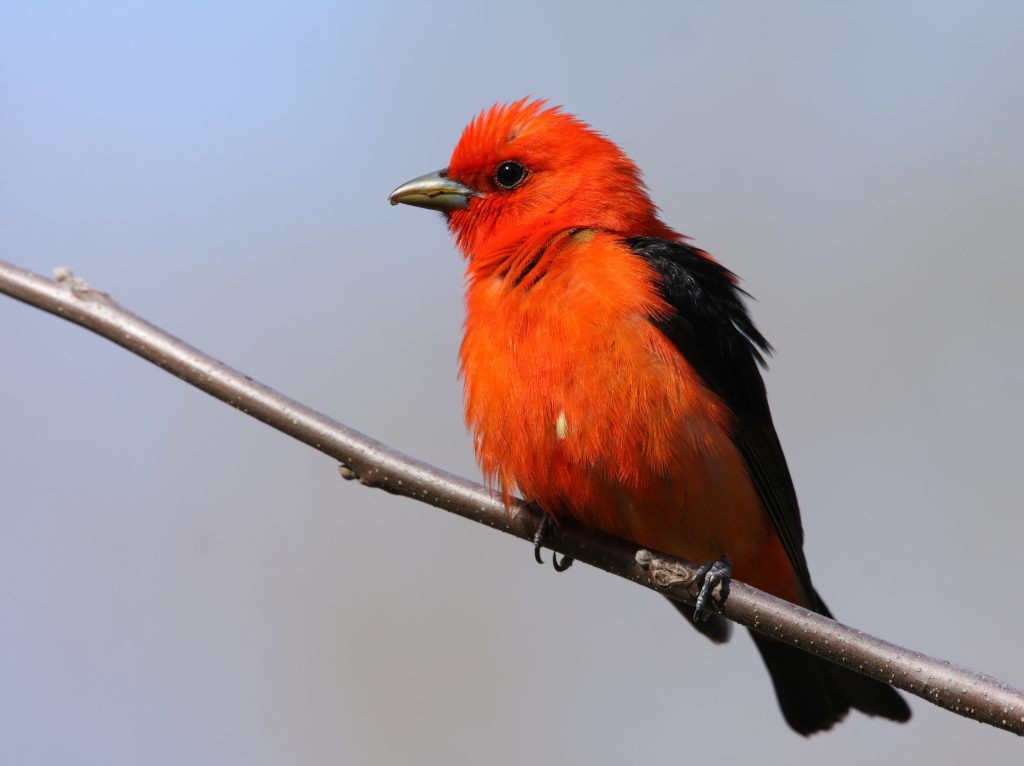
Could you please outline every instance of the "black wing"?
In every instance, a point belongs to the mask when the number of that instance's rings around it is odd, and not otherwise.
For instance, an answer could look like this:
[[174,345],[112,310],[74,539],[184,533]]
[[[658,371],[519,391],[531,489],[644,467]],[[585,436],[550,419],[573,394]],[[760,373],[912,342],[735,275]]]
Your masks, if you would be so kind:
[[[698,250],[682,244],[650,238],[632,238],[625,242],[660,273],[662,295],[675,310],[675,315],[658,323],[707,384],[732,410],[736,419],[733,437],[748,466],[753,483],[815,611],[831,617],[824,603],[812,588],[802,548],[803,536],[796,495],[772,421],[759,368],[770,348],[749,317],[734,276]],[[852,708],[898,721],[907,721],[911,714],[906,702],[890,687],[753,632],[753,638],[769,670],[783,714],[790,726],[804,734],[829,728]]]
[[736,419],[733,438],[747,464],[752,481],[778,535],[809,597],[815,599],[803,551],[803,533],[796,494],[772,420],[760,368],[772,349],[752,322],[743,300],[745,293],[738,287],[733,274],[697,249],[684,244],[648,237],[626,239],[627,245],[654,268],[661,277],[660,290],[663,297],[675,310],[675,315],[657,322],[658,326],[680,351],[710,389],[732,410]]

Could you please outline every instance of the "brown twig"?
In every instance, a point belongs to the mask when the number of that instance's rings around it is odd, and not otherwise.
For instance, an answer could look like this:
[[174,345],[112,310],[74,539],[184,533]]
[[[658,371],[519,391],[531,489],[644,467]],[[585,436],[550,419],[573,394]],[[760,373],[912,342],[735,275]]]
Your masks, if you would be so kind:
[[[116,302],[61,268],[53,281],[0,261],[0,292],[82,326],[118,344],[236,408],[340,461],[342,476],[435,506],[530,541],[542,519],[539,513],[519,501],[509,511],[486,488],[399,453],[245,376],[120,307]],[[995,679],[878,639],[734,580],[723,614],[742,625],[907,691],[961,715],[1024,735],[1024,693]],[[695,567],[689,562],[639,549],[624,540],[566,529],[551,529],[545,543],[557,551],[692,605]]]

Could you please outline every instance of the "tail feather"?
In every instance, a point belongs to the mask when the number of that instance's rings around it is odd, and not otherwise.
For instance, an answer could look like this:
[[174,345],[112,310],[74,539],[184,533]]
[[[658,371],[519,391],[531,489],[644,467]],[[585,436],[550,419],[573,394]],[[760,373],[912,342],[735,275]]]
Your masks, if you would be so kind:
[[[852,707],[870,716],[878,716],[898,722],[906,722],[911,716],[911,711],[900,694],[890,686],[809,654],[792,646],[750,631],[755,643],[769,671],[784,718],[793,730],[805,735],[828,729],[844,718]],[[816,611],[832,617],[823,601],[814,593]]]

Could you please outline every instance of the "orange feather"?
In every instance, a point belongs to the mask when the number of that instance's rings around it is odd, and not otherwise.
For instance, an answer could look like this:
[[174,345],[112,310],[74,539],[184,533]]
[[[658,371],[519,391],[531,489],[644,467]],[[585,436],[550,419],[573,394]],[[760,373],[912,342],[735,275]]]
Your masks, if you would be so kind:
[[[654,289],[655,273],[610,234],[587,229],[555,236],[545,252],[544,275],[529,288],[497,274],[472,280],[468,291],[466,331],[461,353],[467,419],[483,471],[508,497],[516,490],[554,515],[696,561],[713,560],[727,550],[739,577],[761,579],[745,566],[773,536],[740,456],[730,438],[731,414],[719,398],[706,389],[685,359],[648,319],[670,311]],[[796,599],[792,571],[782,559],[788,581],[779,596]]]
[[[613,143],[574,117],[539,102],[520,101],[487,109],[467,126],[445,171],[417,178],[396,190],[391,200],[442,210],[467,263],[466,325],[460,353],[466,419],[484,475],[508,502],[516,491],[554,517],[700,562],[727,555],[737,577],[771,593],[828,614],[807,573],[796,497],[771,420],[757,363],[767,344],[749,319],[732,276],[661,221],[633,162]],[[768,667],[787,723],[803,735],[830,727],[852,707],[902,722],[911,712],[892,689],[755,634],[754,639]]]
[[[448,221],[468,262],[467,316],[461,359],[467,421],[484,474],[508,498],[516,491],[553,515],[692,560],[715,559],[727,551],[737,575],[794,601],[800,596],[788,559],[770,556],[767,549],[781,551],[730,436],[731,412],[702,382],[676,348],[649,321],[672,312],[655,289],[657,274],[620,241],[623,236],[649,235],[678,241],[683,238],[660,221],[636,167],[616,145],[573,117],[538,102],[520,102],[488,109],[468,125],[452,156],[448,175],[488,194],[468,209],[452,211]],[[492,177],[496,164],[510,157],[522,163],[532,175],[520,194],[501,194]],[[767,553],[781,573],[757,566]]]

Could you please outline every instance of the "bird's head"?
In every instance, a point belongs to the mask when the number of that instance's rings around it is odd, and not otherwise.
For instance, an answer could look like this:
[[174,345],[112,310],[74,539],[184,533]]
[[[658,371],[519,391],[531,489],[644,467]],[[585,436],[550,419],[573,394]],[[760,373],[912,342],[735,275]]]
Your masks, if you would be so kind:
[[525,99],[508,104],[497,104],[481,112],[464,130],[446,169],[403,183],[390,197],[392,204],[403,203],[443,211],[462,253],[472,260],[489,253],[514,250],[551,234],[570,228],[596,228],[628,236],[647,235],[676,239],[680,236],[661,223],[636,166],[619,147],[574,116],[540,102]]

